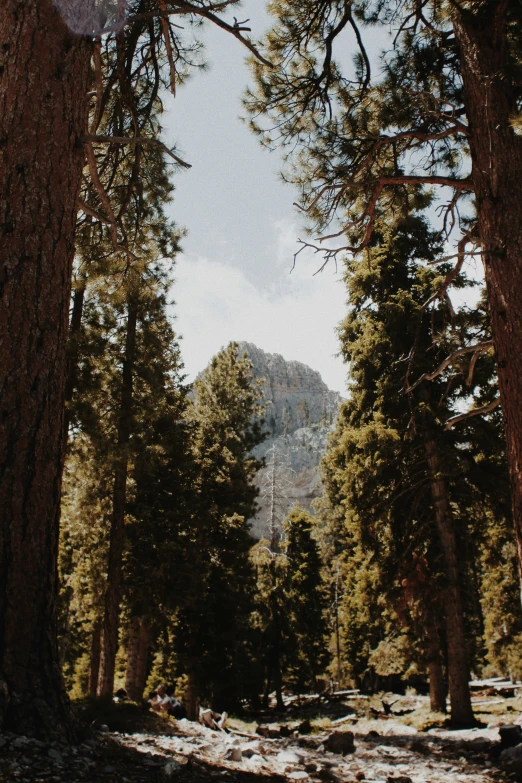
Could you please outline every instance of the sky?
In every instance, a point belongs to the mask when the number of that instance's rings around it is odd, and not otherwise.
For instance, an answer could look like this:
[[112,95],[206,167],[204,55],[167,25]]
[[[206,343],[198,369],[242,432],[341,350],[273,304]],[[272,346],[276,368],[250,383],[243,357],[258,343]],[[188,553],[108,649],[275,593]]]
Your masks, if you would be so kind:
[[[252,342],[265,351],[305,363],[319,371],[329,388],[346,394],[347,368],[339,357],[336,329],[346,313],[346,297],[340,273],[332,264],[316,275],[321,260],[311,252],[302,252],[292,272],[293,254],[299,249],[298,238],[305,235],[293,202],[298,194],[278,177],[282,162],[279,152],[267,152],[240,117],[246,115],[240,100],[251,78],[246,63],[247,50],[228,33],[210,24],[203,35],[209,69],[196,74],[178,89],[177,97],[165,96],[164,138],[193,168],[175,174],[176,193],[170,216],[188,231],[177,259],[176,278],[172,291],[177,332],[183,336],[181,347],[187,373],[190,381],[205,367],[212,356],[232,340]],[[245,0],[238,19],[250,19],[251,37],[256,40],[270,24],[264,0]],[[379,69],[379,53],[391,43],[387,33],[375,28],[365,29],[363,35],[374,73]],[[472,306],[480,291],[453,292],[454,304]],[[347,37],[342,43],[342,63],[348,69],[356,43]],[[481,277],[480,270],[468,269],[473,277]]]
[[[177,332],[183,336],[181,347],[186,369],[190,380],[204,368],[213,355],[232,340],[253,342],[263,350],[306,363],[319,372],[330,388],[342,392],[346,389],[346,367],[336,355],[339,349],[335,331],[345,312],[345,295],[340,273],[333,265],[315,276],[320,263],[313,254],[300,254],[295,270],[291,271],[298,238],[304,235],[293,202],[297,196],[292,187],[281,182],[278,173],[282,163],[278,153],[268,153],[240,117],[244,113],[240,99],[250,79],[245,60],[248,51],[226,32],[210,26],[204,36],[210,67],[181,86],[175,99],[167,97],[163,137],[193,168],[175,174],[176,192],[170,215],[188,230],[177,263],[173,293]],[[253,38],[259,37],[269,23],[262,0],[246,0],[238,18],[249,19]]]

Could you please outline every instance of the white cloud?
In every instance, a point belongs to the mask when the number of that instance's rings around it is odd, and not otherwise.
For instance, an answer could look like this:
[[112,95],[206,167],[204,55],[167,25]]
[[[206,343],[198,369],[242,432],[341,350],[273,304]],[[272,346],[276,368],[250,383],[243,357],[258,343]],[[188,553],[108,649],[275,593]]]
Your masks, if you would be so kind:
[[192,380],[218,350],[232,340],[252,342],[265,351],[282,354],[285,358],[301,361],[318,370],[330,388],[343,392],[345,388],[346,368],[336,355],[339,344],[334,330],[345,313],[345,291],[339,275],[334,273],[333,267],[313,277],[318,265],[318,258],[301,253],[296,268],[290,273],[295,245],[296,229],[282,220],[275,227],[275,258],[270,286],[261,289],[248,280],[242,269],[232,263],[181,254],[178,258],[175,283],[172,292],[175,300],[176,328],[183,335],[182,352],[187,372]]

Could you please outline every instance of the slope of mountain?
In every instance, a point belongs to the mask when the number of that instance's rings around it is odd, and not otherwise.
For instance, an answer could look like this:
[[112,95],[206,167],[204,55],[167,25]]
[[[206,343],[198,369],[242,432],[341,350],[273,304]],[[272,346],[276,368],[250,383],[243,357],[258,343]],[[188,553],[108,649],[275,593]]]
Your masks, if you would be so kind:
[[252,522],[251,533],[256,538],[270,538],[270,526],[276,516],[279,520],[295,503],[308,508],[313,499],[321,495],[321,485],[318,466],[326,447],[327,438],[335,420],[341,398],[338,392],[329,390],[318,372],[297,361],[288,361],[278,354],[268,354],[251,343],[241,342],[239,346],[239,354],[247,353],[253,364],[255,377],[262,380],[263,399],[266,405],[265,428],[269,437],[253,451],[258,458],[265,458],[267,465],[259,473],[256,482],[262,490],[259,500],[260,511]]

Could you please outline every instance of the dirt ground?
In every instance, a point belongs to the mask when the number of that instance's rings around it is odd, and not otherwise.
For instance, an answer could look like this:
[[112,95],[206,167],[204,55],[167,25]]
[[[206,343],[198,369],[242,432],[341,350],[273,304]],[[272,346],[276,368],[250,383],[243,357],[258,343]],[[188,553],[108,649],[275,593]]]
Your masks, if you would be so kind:
[[[522,724],[522,698],[516,695],[500,696],[494,693],[478,693],[473,696],[475,713],[480,725],[476,728],[454,732],[444,725],[445,716],[429,713],[427,697],[386,694],[371,697],[352,694],[329,697],[314,696],[290,703],[284,713],[269,712],[230,717],[226,731],[216,731],[186,720],[177,721],[147,713],[139,706],[122,702],[103,714],[84,708],[85,736],[74,746],[0,734],[0,781],[7,783],[152,783],[169,780],[179,783],[197,783],[219,778],[226,783],[354,783],[361,780],[373,783],[485,783],[503,780],[522,780],[522,744],[507,747],[519,741],[517,725]],[[501,733],[498,729],[508,723],[516,728]]]

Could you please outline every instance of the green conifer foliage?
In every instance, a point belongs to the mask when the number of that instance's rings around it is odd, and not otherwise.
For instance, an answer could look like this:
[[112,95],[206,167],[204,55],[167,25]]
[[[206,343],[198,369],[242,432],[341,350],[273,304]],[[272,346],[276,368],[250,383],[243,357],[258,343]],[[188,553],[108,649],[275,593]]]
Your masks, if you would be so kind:
[[[494,346],[500,397],[489,402],[486,413],[501,401],[511,479],[513,515],[520,557],[522,550],[522,374],[519,359],[522,354],[522,311],[516,294],[522,288],[522,268],[518,227],[522,220],[522,202],[518,196],[518,183],[522,176],[522,141],[520,125],[522,45],[520,35],[521,3],[505,0],[356,0],[350,1],[274,0],[269,5],[275,21],[265,40],[265,52],[276,67],[252,62],[256,87],[246,96],[253,127],[267,146],[282,146],[289,150],[285,178],[299,189],[299,203],[309,219],[311,229],[325,241],[308,243],[328,258],[370,247],[372,233],[381,218],[407,214],[426,187],[437,192],[441,204],[441,231],[451,238],[454,269],[445,283],[456,277],[468,252],[480,257],[484,264],[490,322],[489,347]],[[364,45],[378,29],[385,50],[378,60]],[[480,361],[486,349],[481,341],[467,347]],[[351,45],[354,55],[350,64],[346,55]]]
[[273,687],[276,694],[276,704],[279,709],[284,708],[282,692],[286,665],[286,655],[290,626],[285,591],[287,560],[284,555],[269,548],[268,541],[262,540],[252,548],[251,557],[256,573],[255,609],[252,615],[253,637],[257,638],[256,655],[256,662],[259,672],[262,672],[263,694],[262,706],[266,709],[269,705],[269,695]]
[[285,686],[295,693],[306,693],[317,688],[317,678],[324,673],[329,659],[327,606],[328,600],[319,545],[315,536],[317,522],[307,511],[295,507],[283,522],[283,534],[280,550],[274,551],[267,546],[268,542],[260,541],[251,552],[257,575],[256,610],[253,617],[254,628],[259,639],[257,654],[258,665],[262,668],[264,677],[264,706],[268,706],[268,695],[272,687],[276,690],[277,707],[283,707],[282,691]]
[[[90,646],[93,640],[96,648],[104,595],[110,522],[113,511],[113,489],[115,473],[123,448],[127,467],[123,548],[126,563],[124,589],[128,614],[135,614],[139,608],[139,596],[147,605],[151,621],[157,606],[158,580],[152,576],[168,558],[169,553],[162,550],[166,524],[175,525],[183,509],[182,494],[178,505],[170,499],[180,482],[179,477],[187,450],[185,428],[182,422],[186,393],[182,385],[181,364],[177,339],[166,315],[168,276],[158,263],[141,276],[142,288],[136,294],[136,338],[132,373],[133,395],[128,425],[130,437],[124,446],[119,442],[118,419],[121,407],[121,377],[125,354],[127,301],[120,290],[113,295],[92,285],[87,291],[79,342],[83,351],[78,355],[77,386],[71,408],[73,427],[67,464],[63,515],[62,560],[63,576],[73,598],[68,613],[78,611],[75,620],[84,631],[75,648],[69,648],[69,670],[73,672],[76,658],[91,654],[91,694],[96,692],[97,651]],[[84,590],[89,596],[89,611],[84,612],[78,598]],[[85,564],[92,561],[96,566],[87,579],[84,573]],[[73,541],[73,559],[65,554]],[[165,520],[165,506],[171,515]]]
[[[442,643],[452,644],[455,620],[441,628],[440,617],[449,612],[450,596],[458,590],[463,607],[469,654],[476,663],[481,659],[481,616],[475,571],[479,558],[471,543],[483,529],[489,508],[498,505],[485,474],[489,468],[500,479],[496,492],[507,496],[506,474],[498,418],[468,420],[465,430],[443,429],[463,393],[485,399],[495,393],[494,367],[486,362],[470,379],[468,362],[440,373],[431,383],[423,382],[409,388],[404,379],[410,374],[417,379],[455,349],[488,332],[487,318],[481,309],[471,313],[464,308],[453,314],[446,302],[429,301],[440,281],[429,264],[441,249],[423,218],[413,215],[391,228],[380,231],[366,257],[348,263],[346,276],[350,310],[340,329],[342,352],[351,369],[350,399],[343,405],[324,465],[324,479],[335,533],[345,547],[339,553],[345,578],[344,601],[345,643],[354,673],[360,680],[372,672],[404,674],[410,665],[429,666],[436,651],[440,664]],[[456,539],[453,555],[449,554],[437,516],[441,492],[450,504],[452,521],[449,527]],[[456,716],[454,697],[451,716],[456,723],[471,721],[469,706]],[[457,575],[452,577],[448,558],[458,554]],[[379,660],[379,652],[395,661],[395,672]],[[468,674],[463,664],[460,686],[466,690]],[[438,470],[434,470],[431,448],[436,450]],[[392,643],[397,653],[388,654]],[[455,653],[464,647],[460,640]]]
[[181,567],[180,602],[176,627],[176,648],[181,670],[189,676],[193,692],[218,709],[230,706],[249,688],[252,652],[249,645],[249,621],[254,587],[253,574],[248,555],[251,544],[247,522],[254,515],[257,491],[252,482],[259,464],[250,454],[251,449],[262,440],[260,419],[260,391],[253,379],[252,364],[246,356],[239,357],[237,344],[233,343],[216,355],[194,384],[192,402],[187,412],[187,421],[192,429],[193,491],[190,525],[186,530],[185,560]]
[[284,591],[287,610],[286,618],[289,628],[286,656],[285,680],[294,692],[303,693],[316,690],[318,677],[323,674],[329,659],[328,640],[328,629],[326,613],[327,605],[327,595],[322,573],[323,566],[318,545],[313,533],[318,522],[307,512],[296,508],[289,514],[283,526],[284,536],[284,546],[283,550],[287,560],[285,572]]

